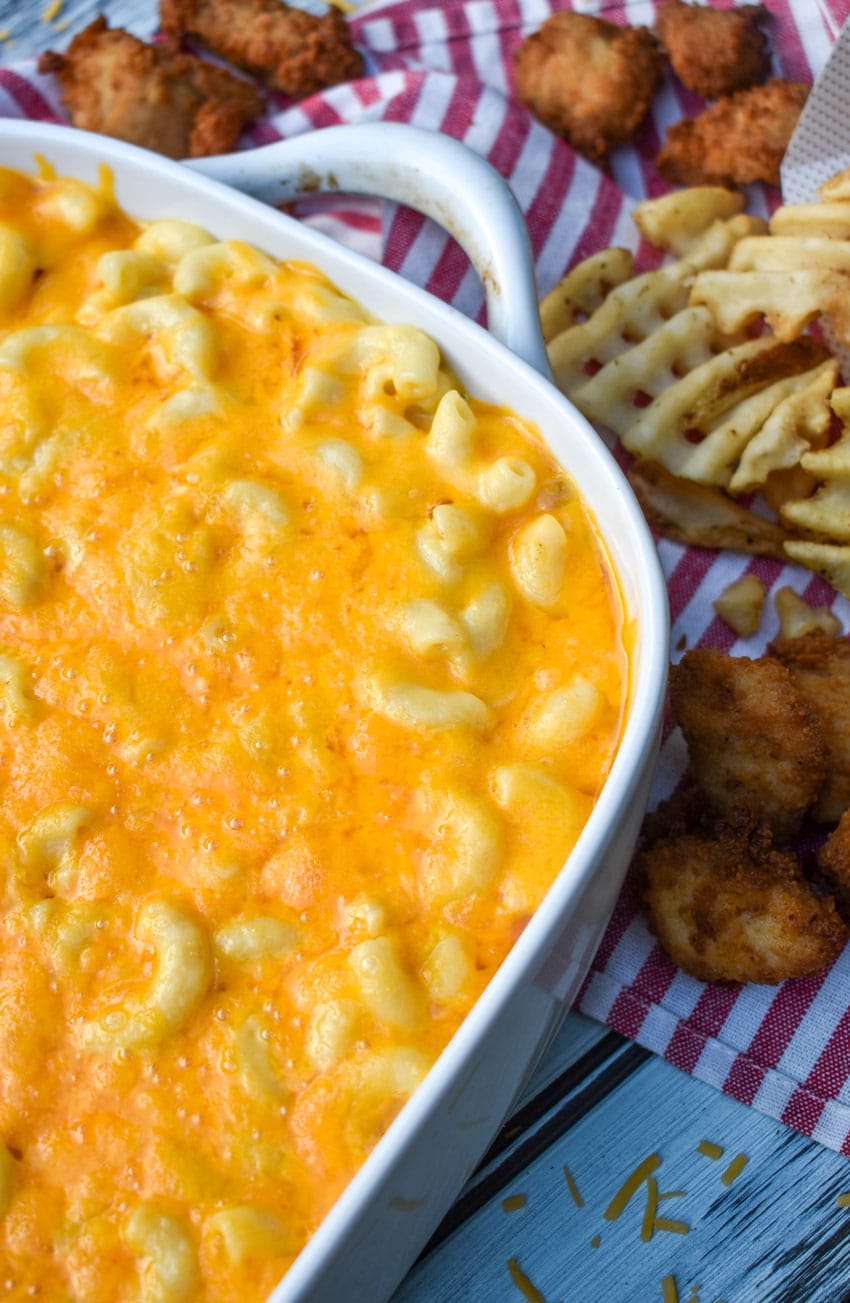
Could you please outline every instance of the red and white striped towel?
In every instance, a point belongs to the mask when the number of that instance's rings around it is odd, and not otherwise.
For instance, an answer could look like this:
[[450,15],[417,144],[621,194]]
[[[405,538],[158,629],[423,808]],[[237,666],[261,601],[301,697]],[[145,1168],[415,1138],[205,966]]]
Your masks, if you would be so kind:
[[[629,215],[635,200],[666,189],[652,164],[666,125],[702,104],[668,77],[633,148],[616,153],[610,178],[604,176],[538,124],[512,98],[512,52],[559,4],[544,0],[407,0],[361,13],[351,21],[355,41],[366,57],[366,76],[295,105],[280,100],[244,141],[246,147],[340,122],[400,120],[452,134],[488,158],[509,181],[528,220],[541,293],[547,291],[577,259],[609,244],[630,245],[646,267],[658,256],[638,243]],[[637,911],[633,886],[627,882],[580,998],[579,1008],[669,1059],[673,1064],[837,1150],[850,1151],[850,948],[825,975],[778,986],[709,987],[683,975],[661,954]],[[482,290],[455,242],[423,217],[390,204],[314,200],[299,206],[298,215],[382,262],[476,318],[484,315]],[[672,648],[705,644],[756,656],[778,631],[771,604],[758,637],[739,641],[713,611],[712,599],[733,579],[746,572],[757,572],[769,592],[787,583],[816,605],[829,603],[850,628],[850,605],[798,567],[681,547],[663,540],[658,545],[668,582],[673,623]],[[778,75],[810,82],[825,64],[835,36],[850,13],[850,0],[767,0],[773,16],[771,35]],[[54,81],[25,63],[0,70],[0,116],[64,119]],[[671,793],[684,769],[684,749],[678,730],[667,729],[654,788],[654,802]],[[652,25],[655,5],[648,0],[621,0],[617,4],[576,0],[573,7],[617,21]],[[777,198],[754,188],[750,200],[757,211]]]

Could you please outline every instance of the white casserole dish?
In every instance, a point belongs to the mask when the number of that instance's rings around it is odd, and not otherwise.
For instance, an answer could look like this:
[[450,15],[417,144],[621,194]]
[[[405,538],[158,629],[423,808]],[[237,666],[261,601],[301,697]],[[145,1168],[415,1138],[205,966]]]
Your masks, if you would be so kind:
[[597,946],[633,850],[645,806],[657,751],[668,657],[667,595],[651,536],[624,476],[589,425],[534,366],[546,367],[524,226],[505,184],[488,166],[458,143],[403,127],[336,128],[248,154],[202,162],[203,170],[278,200],[301,190],[331,186],[389,194],[441,217],[469,250],[486,286],[490,320],[512,349],[428,294],[263,204],[167,159],[115,141],[62,127],[7,121],[0,128],[0,164],[31,171],[36,154],[44,157],[61,173],[95,183],[102,162],[113,169],[117,202],[136,218],[180,217],[200,223],[220,237],[247,240],[277,256],[316,262],[338,285],[383,320],[414,323],[437,340],[449,364],[474,395],[509,406],[537,425],[589,504],[619,580],[632,643],[630,701],[624,735],[608,781],[579,841],[543,903],[463,1025],[271,1297],[271,1303],[336,1303],[341,1299],[378,1303],[391,1294],[488,1146],[563,1011],[574,997]]

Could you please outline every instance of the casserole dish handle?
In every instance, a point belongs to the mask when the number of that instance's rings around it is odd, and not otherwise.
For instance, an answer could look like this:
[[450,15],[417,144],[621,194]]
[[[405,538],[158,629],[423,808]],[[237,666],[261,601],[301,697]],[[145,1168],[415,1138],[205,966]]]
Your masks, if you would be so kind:
[[205,175],[275,206],[300,196],[333,192],[367,194],[400,202],[432,218],[460,243],[480,278],[485,292],[489,330],[509,349],[547,377],[551,374],[541,330],[533,263],[525,221],[508,184],[490,164],[459,141],[435,132],[397,122],[333,126],[255,149],[230,154],[191,160],[186,165]]

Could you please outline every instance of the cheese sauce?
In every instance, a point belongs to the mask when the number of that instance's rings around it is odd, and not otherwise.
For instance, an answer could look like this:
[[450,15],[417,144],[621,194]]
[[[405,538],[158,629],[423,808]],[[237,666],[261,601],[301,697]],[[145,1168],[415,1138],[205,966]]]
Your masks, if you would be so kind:
[[538,435],[513,414],[465,395],[421,331],[376,323],[311,266],[283,263],[179,221],[138,225],[117,209],[106,181],[94,189],[44,171],[39,177],[0,171],[0,837],[4,867],[0,940],[0,1281],[7,1297],[86,1300],[263,1300],[461,1022],[560,869],[606,779],[621,733],[628,680],[619,592],[585,507]]

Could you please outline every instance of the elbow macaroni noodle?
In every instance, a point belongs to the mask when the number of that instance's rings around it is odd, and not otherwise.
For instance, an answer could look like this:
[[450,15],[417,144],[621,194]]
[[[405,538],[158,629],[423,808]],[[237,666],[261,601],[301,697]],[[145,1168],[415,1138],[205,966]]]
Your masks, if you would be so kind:
[[137,1206],[128,1220],[125,1231],[125,1240],[130,1249],[139,1258],[139,1295],[141,1303],[187,1303],[195,1297],[198,1280],[197,1256],[189,1229],[177,1219],[149,1203]]
[[0,169],[0,742],[5,762],[0,834],[5,870],[0,937],[0,1276],[14,1293],[99,1303],[133,1297],[148,1303],[256,1303],[265,1298],[459,1025],[544,894],[581,831],[610,767],[622,729],[629,673],[617,587],[586,509],[538,435],[515,415],[466,393],[420,329],[377,322],[309,265],[283,261],[179,219],[138,225],[116,207],[106,179],[95,188],[42,171],[34,177]]

